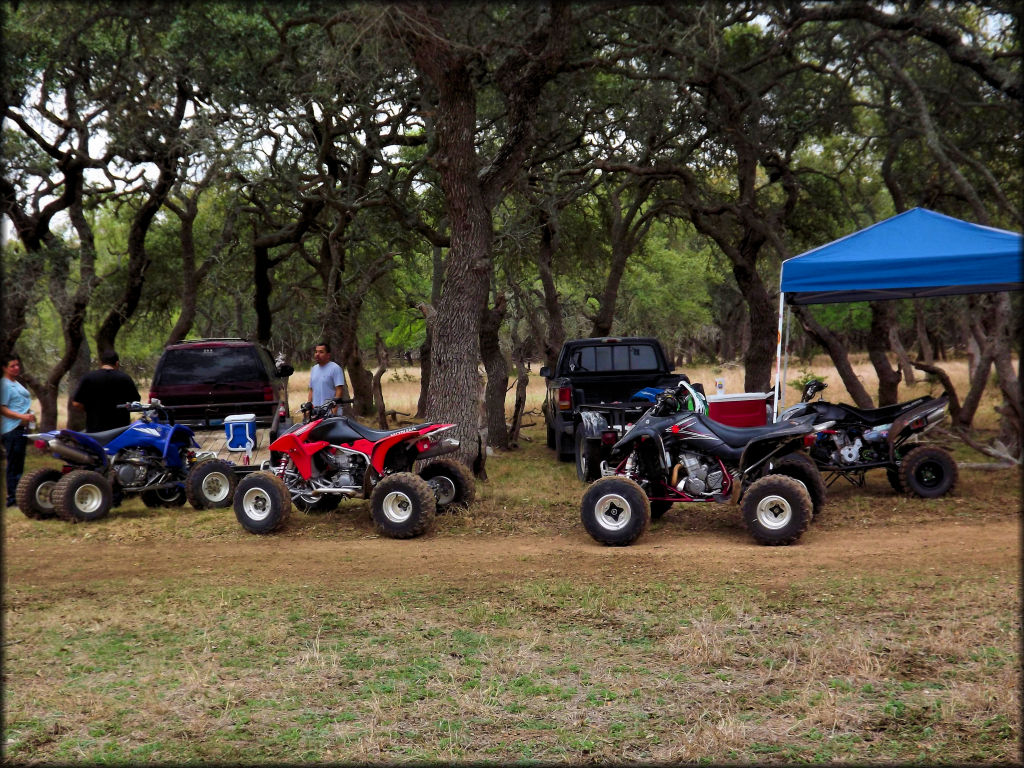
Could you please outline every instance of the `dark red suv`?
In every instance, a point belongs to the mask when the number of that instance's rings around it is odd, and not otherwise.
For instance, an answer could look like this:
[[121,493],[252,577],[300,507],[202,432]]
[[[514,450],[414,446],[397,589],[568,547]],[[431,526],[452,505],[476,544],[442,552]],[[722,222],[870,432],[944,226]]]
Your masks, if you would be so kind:
[[276,421],[287,419],[288,406],[284,379],[295,371],[289,364],[275,365],[268,351],[252,342],[237,338],[218,338],[189,340],[167,346],[156,366],[149,395],[151,400],[155,398],[168,408],[176,422],[198,427],[219,425],[227,415],[255,413],[257,426],[277,426]]

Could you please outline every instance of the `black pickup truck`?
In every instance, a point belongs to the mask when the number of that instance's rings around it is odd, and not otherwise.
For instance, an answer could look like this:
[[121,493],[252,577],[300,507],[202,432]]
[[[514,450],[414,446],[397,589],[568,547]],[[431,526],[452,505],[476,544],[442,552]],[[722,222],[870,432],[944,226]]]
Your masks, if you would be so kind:
[[[665,388],[690,380],[683,374],[673,373],[660,342],[653,337],[596,337],[565,341],[553,371],[548,365],[541,368],[540,373],[546,380],[546,395],[542,408],[547,430],[547,446],[556,450],[559,460],[572,461],[577,451],[574,439],[581,419],[581,407],[598,405],[629,404],[635,394],[647,388]],[[642,412],[644,405],[641,399],[634,407]]]

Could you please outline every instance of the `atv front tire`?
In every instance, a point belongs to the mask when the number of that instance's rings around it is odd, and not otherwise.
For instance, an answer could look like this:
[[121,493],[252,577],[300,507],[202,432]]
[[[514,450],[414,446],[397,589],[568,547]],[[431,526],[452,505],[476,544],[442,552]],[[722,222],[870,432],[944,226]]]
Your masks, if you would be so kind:
[[791,544],[799,539],[808,526],[813,514],[813,504],[806,488],[797,480],[787,476],[774,474],[758,479],[746,489],[741,500],[741,507],[746,527],[755,540],[762,544],[775,546]]
[[427,481],[415,474],[408,472],[402,472],[384,477],[374,488],[370,498],[370,508],[373,521],[378,532],[387,537],[402,539],[416,537],[427,531],[434,519],[436,508],[435,495]]
[[234,495],[233,506],[237,519],[244,529],[253,534],[266,534],[278,529],[288,519],[292,507],[290,494],[284,483],[273,474],[266,472],[255,472],[243,478],[237,485]]
[[651,505],[644,490],[634,481],[624,477],[611,476],[601,478],[589,486],[583,495],[581,505],[581,521],[592,538],[601,543],[614,546],[627,546],[636,541],[648,527],[651,517]]
[[188,501],[196,510],[224,508],[231,505],[239,478],[233,470],[233,463],[219,459],[210,459],[197,463],[190,469],[185,482],[185,489]]

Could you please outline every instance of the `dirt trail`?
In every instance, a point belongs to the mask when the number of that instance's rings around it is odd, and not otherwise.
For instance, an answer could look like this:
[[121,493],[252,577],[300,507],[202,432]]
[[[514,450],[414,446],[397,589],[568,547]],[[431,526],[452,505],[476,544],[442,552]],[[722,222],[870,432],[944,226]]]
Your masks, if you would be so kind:
[[455,586],[536,577],[577,581],[606,578],[664,579],[677,576],[703,581],[740,578],[766,588],[809,573],[868,574],[890,571],[937,570],[950,573],[987,567],[1015,571],[1021,552],[1020,519],[974,523],[941,522],[917,526],[894,525],[842,531],[809,531],[797,545],[777,548],[756,546],[743,534],[703,532],[683,536],[647,535],[631,548],[609,548],[596,545],[584,534],[556,537],[524,536],[501,538],[428,537],[407,541],[372,538],[357,540],[312,540],[275,536],[227,540],[125,544],[79,540],[15,539],[4,546],[6,584],[75,585],[83,589],[110,580],[144,583],[178,578],[228,584],[260,583],[306,584],[430,578],[440,585]]

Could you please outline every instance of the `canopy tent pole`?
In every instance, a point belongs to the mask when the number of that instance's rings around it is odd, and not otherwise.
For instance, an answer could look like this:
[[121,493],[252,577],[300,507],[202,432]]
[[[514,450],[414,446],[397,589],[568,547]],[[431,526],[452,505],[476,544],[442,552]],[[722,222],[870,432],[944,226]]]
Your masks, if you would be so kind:
[[784,302],[784,295],[780,290],[779,305],[779,311],[777,331],[777,347],[775,384],[773,402],[773,422],[777,420],[779,409],[780,383],[781,367],[782,341],[783,312]]
[[788,363],[790,342],[792,308],[788,304],[785,308],[786,315],[785,328],[785,334],[783,344],[783,359],[782,376],[780,382],[780,397],[781,401],[779,405],[780,412],[784,411],[786,403],[786,391],[785,387],[788,376]]

